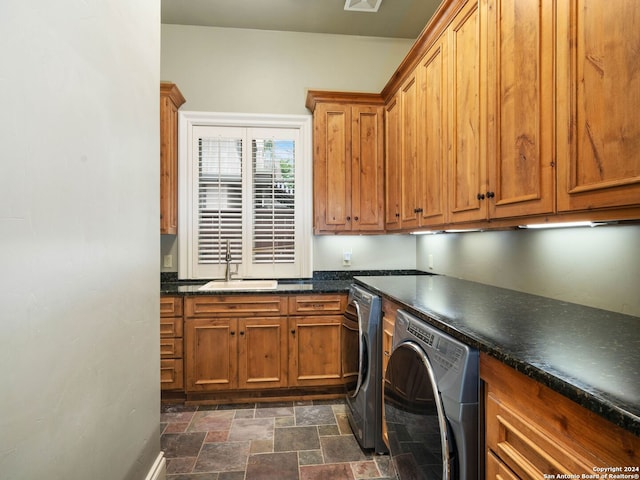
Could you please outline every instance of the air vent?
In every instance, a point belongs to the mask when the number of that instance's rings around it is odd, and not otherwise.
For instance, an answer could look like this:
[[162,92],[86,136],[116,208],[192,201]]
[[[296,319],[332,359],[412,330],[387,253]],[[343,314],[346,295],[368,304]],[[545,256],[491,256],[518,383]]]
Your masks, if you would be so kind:
[[344,10],[348,11],[367,12],[377,12],[380,6],[382,0],[346,0],[345,3]]

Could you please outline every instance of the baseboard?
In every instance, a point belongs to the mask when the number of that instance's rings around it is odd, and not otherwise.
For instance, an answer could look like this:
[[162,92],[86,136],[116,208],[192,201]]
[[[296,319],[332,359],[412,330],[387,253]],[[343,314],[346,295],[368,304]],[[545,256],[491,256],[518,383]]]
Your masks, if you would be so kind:
[[146,480],[166,480],[166,460],[164,457],[164,453],[161,451],[155,461],[145,479]]

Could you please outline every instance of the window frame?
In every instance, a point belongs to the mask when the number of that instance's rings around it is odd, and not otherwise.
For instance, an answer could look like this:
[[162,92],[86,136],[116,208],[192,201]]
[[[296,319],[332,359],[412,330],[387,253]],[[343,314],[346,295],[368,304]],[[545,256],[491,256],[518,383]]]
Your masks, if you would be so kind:
[[[197,264],[197,247],[194,240],[197,227],[194,223],[192,193],[195,185],[192,164],[189,158],[194,127],[202,126],[252,128],[282,128],[298,130],[299,154],[295,165],[297,245],[299,252],[294,268],[280,268],[276,265],[271,275],[256,274],[251,271],[251,265],[243,264],[237,273],[237,278],[310,278],[312,274],[312,115],[257,114],[179,111],[178,132],[178,274],[180,279],[210,279],[223,278],[224,274],[216,273],[212,275],[199,274]],[[251,230],[243,231],[244,242],[251,241]],[[243,217],[243,223],[252,221]]]

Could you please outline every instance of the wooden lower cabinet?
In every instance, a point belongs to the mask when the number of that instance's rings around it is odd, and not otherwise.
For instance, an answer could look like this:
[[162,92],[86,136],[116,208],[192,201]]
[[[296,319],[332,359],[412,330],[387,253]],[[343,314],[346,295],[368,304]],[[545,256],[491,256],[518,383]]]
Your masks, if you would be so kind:
[[160,374],[161,390],[165,391],[180,390],[184,389],[183,354],[183,298],[175,296],[167,296],[160,299]]
[[289,371],[290,375],[289,382],[290,386],[319,386],[338,385],[342,383],[341,355],[341,341],[342,315],[319,315],[317,316],[291,317],[289,320],[290,334]]
[[640,438],[619,427],[552,390],[485,354],[481,354],[480,374],[484,384],[485,434],[486,451],[485,464],[487,480],[562,478],[558,475],[570,475],[574,476],[593,475],[596,467],[613,467],[636,466],[640,464]]
[[237,389],[238,385],[238,376],[237,371],[238,365],[237,354],[238,348],[237,319],[187,319],[185,322],[186,368],[186,392]]
[[188,319],[185,325],[185,339],[187,346],[186,390],[190,392],[261,388],[274,388],[286,386],[287,380],[287,349],[286,320],[278,317]]
[[306,294],[289,296],[263,295],[194,296],[185,300],[184,340],[185,374],[185,389],[187,394],[228,394],[227,398],[276,395],[286,396],[289,388],[340,386],[343,381],[341,365],[341,337],[342,315],[346,307],[347,294]]
[[518,480],[520,478],[514,474],[492,451],[488,451],[486,459],[486,479],[514,480]]
[[[393,340],[396,317],[397,310],[402,307],[398,304],[383,297],[382,304],[382,349],[383,353],[382,362],[382,389],[384,390],[385,375],[387,366],[393,349]],[[382,428],[382,435],[385,442],[389,447],[388,434],[386,424],[384,420],[384,408],[382,412],[383,417]]]

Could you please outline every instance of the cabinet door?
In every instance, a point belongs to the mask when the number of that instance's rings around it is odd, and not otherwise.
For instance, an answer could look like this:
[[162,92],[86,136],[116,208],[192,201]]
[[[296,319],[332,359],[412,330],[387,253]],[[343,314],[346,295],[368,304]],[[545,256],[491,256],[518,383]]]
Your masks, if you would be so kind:
[[185,337],[186,387],[187,392],[210,391],[236,389],[238,385],[237,363],[238,348],[237,319],[190,319],[185,322],[184,333]]
[[640,75],[638,50],[640,43],[640,11],[637,0],[619,0],[613,3],[593,0],[576,0],[572,2],[558,2],[558,112],[558,211],[580,210],[640,204],[640,124],[638,120],[640,108]]
[[319,103],[314,112],[314,228],[316,232],[344,231],[351,230],[351,106],[341,104]]
[[397,230],[401,228],[400,213],[401,191],[400,185],[401,177],[401,170],[400,163],[401,155],[400,104],[398,99],[398,95],[395,95],[385,108],[385,222],[385,226],[386,230]]
[[177,207],[178,203],[177,194],[178,165],[177,146],[178,122],[178,109],[186,101],[176,86],[171,83],[161,83],[160,90],[160,224],[161,234],[177,234]]
[[261,318],[239,319],[239,351],[238,370],[239,388],[249,389],[287,387],[287,318]]
[[382,231],[384,227],[384,186],[383,111],[383,107],[363,106],[352,106],[351,163],[351,223],[353,231]]
[[420,62],[418,69],[419,90],[418,95],[419,129],[421,133],[418,143],[418,159],[417,174],[419,191],[420,225],[425,226],[444,224],[446,217],[446,190],[447,128],[447,111],[446,107],[447,89],[446,36],[443,36],[427,53]]
[[449,176],[448,181],[450,220],[454,222],[482,220],[487,218],[487,203],[484,199],[486,188],[485,151],[486,121],[483,121],[483,108],[486,103],[482,86],[482,68],[485,63],[482,41],[482,30],[483,18],[480,14],[478,0],[467,3],[454,19],[448,30],[449,84]]
[[551,213],[555,210],[555,178],[553,136],[553,86],[554,48],[553,44],[554,20],[553,2],[541,2],[537,0],[489,0],[488,12],[494,16],[489,19],[488,37],[489,53],[489,91],[494,93],[487,98],[489,119],[488,152],[489,184],[485,193],[491,218]]
[[416,228],[419,224],[419,193],[420,185],[418,175],[418,113],[417,109],[418,85],[415,70],[403,85],[400,91],[401,125],[401,189],[402,193],[401,208],[401,222],[403,228]]
[[334,385],[342,383],[341,361],[341,341],[340,334],[342,322],[342,315],[332,315],[330,316],[296,317],[290,317],[289,382],[290,386],[323,386]]

